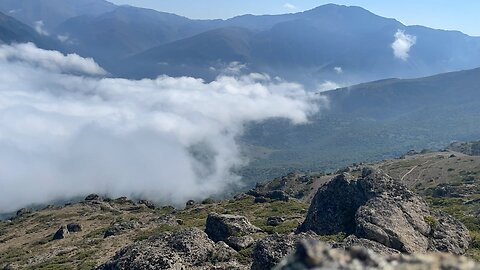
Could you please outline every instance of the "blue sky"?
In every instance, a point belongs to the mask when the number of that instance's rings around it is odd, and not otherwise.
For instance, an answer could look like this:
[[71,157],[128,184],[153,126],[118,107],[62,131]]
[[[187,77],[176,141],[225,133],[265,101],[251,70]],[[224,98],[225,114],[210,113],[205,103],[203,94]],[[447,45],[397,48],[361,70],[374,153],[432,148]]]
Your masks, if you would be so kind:
[[417,24],[435,28],[451,30],[459,30],[471,35],[480,36],[480,1],[476,0],[365,0],[336,0],[328,1],[300,0],[294,1],[288,0],[177,0],[109,0],[117,4],[125,4],[156,9],[160,11],[171,12],[191,18],[229,18],[238,15],[247,14],[279,14],[307,10],[326,3],[332,3],[361,6],[381,16],[394,18],[408,25]]

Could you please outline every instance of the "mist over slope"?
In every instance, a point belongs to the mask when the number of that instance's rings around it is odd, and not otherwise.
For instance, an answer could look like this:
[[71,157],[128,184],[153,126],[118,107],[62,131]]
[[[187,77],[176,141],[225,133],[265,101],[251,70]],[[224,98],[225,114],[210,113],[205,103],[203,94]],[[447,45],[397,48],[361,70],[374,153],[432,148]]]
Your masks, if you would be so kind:
[[8,44],[13,43],[30,42],[34,42],[38,46],[44,48],[58,48],[59,44],[54,41],[39,34],[33,29],[27,25],[17,20],[12,17],[7,15],[0,12],[0,44],[3,43]]
[[270,118],[285,118],[295,124],[306,123],[309,115],[318,111],[318,106],[325,102],[323,98],[309,94],[300,85],[272,79],[265,75],[253,74],[246,76],[222,76],[209,83],[190,77],[175,78],[164,76],[153,80],[147,79],[136,81],[113,78],[103,78],[105,71],[91,59],[38,49],[31,43],[0,47],[0,160],[1,177],[0,212],[14,210],[32,203],[46,203],[51,200],[83,195],[94,192],[118,196],[124,195],[145,197],[155,201],[180,204],[191,198],[198,198],[225,192],[227,187],[242,185],[240,177],[232,173],[232,169],[246,164],[247,160],[241,154],[236,138],[242,134],[244,125],[250,122],[260,122]]

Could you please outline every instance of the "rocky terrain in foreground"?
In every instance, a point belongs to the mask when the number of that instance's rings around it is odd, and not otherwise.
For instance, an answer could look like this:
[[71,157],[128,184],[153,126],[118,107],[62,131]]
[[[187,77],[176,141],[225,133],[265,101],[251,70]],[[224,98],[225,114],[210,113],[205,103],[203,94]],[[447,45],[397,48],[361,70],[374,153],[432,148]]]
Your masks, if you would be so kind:
[[412,153],[401,158],[376,164],[355,165],[332,174],[291,174],[264,184],[259,184],[255,189],[231,199],[220,201],[209,199],[199,202],[189,201],[185,209],[180,210],[169,207],[157,207],[149,201],[133,201],[126,198],[111,199],[92,194],[83,201],[62,206],[51,206],[35,211],[21,209],[13,219],[0,222],[0,269],[145,269],[480,269],[476,262],[479,244],[478,230],[480,226],[478,220],[480,197],[477,191],[478,173],[480,169],[479,157],[461,152],[434,152]]

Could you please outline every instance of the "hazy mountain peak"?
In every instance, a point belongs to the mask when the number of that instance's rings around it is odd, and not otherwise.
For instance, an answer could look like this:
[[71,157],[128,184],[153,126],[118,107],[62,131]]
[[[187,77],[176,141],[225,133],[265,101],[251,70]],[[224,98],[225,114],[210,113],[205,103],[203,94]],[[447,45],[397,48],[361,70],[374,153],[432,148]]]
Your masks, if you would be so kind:
[[0,3],[0,12],[8,13],[15,18],[33,27],[39,22],[42,22],[46,30],[51,30],[66,20],[73,17],[86,14],[97,15],[110,11],[116,7],[114,4],[104,0],[2,0]]
[[37,33],[34,29],[10,16],[7,15],[0,12],[0,44],[3,43],[31,42],[35,42],[38,46],[43,47],[51,47],[51,43],[47,37],[43,37]]
[[141,8],[128,5],[121,5],[111,11],[101,15],[100,17],[112,17],[123,18],[121,17],[127,18],[130,20],[165,20],[163,21],[172,20],[176,20],[189,21],[188,18],[171,13],[163,12],[152,9],[145,8]]

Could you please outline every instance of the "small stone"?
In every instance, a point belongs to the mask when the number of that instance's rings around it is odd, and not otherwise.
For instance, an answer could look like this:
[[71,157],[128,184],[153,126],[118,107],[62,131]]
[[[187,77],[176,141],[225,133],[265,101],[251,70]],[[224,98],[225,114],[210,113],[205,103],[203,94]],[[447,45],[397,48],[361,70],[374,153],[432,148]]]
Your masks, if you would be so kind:
[[138,222],[134,221],[122,221],[111,224],[107,229],[104,234],[104,238],[106,238],[112,236],[119,235],[125,233],[138,227],[139,226]]
[[54,240],[60,240],[65,238],[69,233],[68,229],[63,225],[57,230],[58,231],[54,234],[53,239]]
[[277,226],[283,223],[284,221],[285,223],[285,218],[281,217],[268,217],[267,220],[267,225],[270,226]]
[[13,264],[10,263],[6,265],[1,269],[4,270],[14,270],[19,269]]
[[101,200],[101,197],[99,195],[95,194],[90,194],[83,200],[88,201],[97,201]]
[[138,204],[143,205],[144,205],[148,208],[153,210],[154,209],[156,208],[155,204],[152,202],[148,200],[140,200],[139,199]]
[[133,201],[124,196],[114,199],[114,203],[123,204],[133,204]]
[[68,232],[73,233],[74,233],[82,231],[82,226],[78,223],[69,223],[68,225],[67,223],[67,228]]

